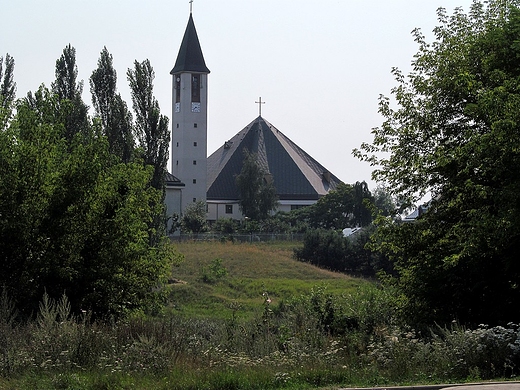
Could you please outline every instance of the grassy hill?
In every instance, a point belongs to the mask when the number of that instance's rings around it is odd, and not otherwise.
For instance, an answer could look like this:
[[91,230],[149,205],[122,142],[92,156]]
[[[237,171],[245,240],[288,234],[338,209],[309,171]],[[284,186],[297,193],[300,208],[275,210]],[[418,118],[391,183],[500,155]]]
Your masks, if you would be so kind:
[[264,298],[263,294],[267,293],[274,304],[292,297],[307,293],[314,287],[325,286],[329,292],[341,294],[351,291],[367,281],[343,274],[327,271],[308,264],[297,261],[293,258],[293,248],[303,244],[296,242],[268,243],[191,242],[184,242],[175,244],[179,252],[185,256],[185,261],[177,268],[173,269],[173,279],[170,285],[170,307],[177,314],[195,317],[230,318],[234,313],[244,317],[249,317],[261,311]]

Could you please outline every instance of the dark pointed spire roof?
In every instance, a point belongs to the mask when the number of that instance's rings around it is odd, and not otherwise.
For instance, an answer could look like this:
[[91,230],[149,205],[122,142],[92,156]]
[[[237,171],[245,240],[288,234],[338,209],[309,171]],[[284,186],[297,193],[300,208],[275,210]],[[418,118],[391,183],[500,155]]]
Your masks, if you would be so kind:
[[239,200],[239,194],[235,181],[236,175],[240,174],[244,158],[244,149],[257,154],[260,165],[271,175],[280,200],[316,200],[335,188],[341,181],[266,120],[259,116],[220,148],[208,157],[208,183],[207,200]]
[[178,55],[174,68],[169,73],[173,74],[181,72],[193,72],[210,73],[210,72],[205,63],[200,44],[193,19],[191,12]]

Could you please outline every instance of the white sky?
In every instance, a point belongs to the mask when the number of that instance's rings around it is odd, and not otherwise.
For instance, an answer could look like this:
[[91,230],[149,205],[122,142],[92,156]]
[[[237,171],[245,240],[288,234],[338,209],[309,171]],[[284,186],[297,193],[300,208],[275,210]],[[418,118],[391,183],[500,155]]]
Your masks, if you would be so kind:
[[[266,103],[262,108],[262,116],[347,184],[365,179],[373,190],[374,184],[370,179],[371,167],[353,157],[350,152],[364,141],[371,141],[371,128],[381,125],[382,119],[377,111],[379,94],[389,95],[395,83],[390,71],[394,65],[408,72],[410,61],[418,49],[410,32],[418,26],[428,38],[436,24],[436,8],[443,6],[450,14],[457,5],[469,10],[470,0],[193,0],[193,16],[207,65],[211,71],[209,79],[208,150],[210,154],[258,116],[258,105],[254,103],[261,96]],[[0,35],[0,57],[8,53],[15,58],[15,80],[17,84],[17,97],[22,97],[43,83],[49,86],[54,79],[55,63],[68,43],[76,48],[80,80],[84,80],[84,100],[91,106],[88,78],[96,67],[100,52],[105,45],[113,57],[118,76],[118,88],[131,108],[125,71],[137,60],[149,59],[156,73],[154,92],[163,114],[171,118],[171,77],[169,73],[174,64],[189,16],[189,0],[0,0],[2,31]]]

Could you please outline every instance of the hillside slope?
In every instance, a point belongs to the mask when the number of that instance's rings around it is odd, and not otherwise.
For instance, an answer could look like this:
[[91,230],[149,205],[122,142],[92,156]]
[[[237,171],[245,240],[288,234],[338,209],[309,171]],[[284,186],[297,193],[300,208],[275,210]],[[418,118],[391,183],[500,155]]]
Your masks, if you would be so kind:
[[185,316],[228,318],[237,311],[247,317],[262,311],[266,293],[274,304],[307,293],[318,286],[326,288],[330,293],[337,294],[346,293],[368,281],[321,269],[309,264],[296,261],[293,257],[293,248],[302,243],[276,243],[240,244],[213,242],[184,242],[175,244],[177,250],[185,256],[185,261],[177,268],[173,270],[173,282],[170,286],[169,299],[173,310],[177,313]]

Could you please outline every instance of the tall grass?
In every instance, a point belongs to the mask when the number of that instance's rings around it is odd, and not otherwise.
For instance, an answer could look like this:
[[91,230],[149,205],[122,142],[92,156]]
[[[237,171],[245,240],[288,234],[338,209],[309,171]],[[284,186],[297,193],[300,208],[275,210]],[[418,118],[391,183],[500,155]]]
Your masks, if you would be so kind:
[[[262,294],[259,314],[251,319],[242,319],[236,315],[238,308],[226,319],[199,319],[170,316],[159,318],[136,317],[116,324],[98,324],[89,322],[88,317],[76,318],[70,315],[69,305],[65,296],[56,301],[44,296],[36,321],[23,324],[6,320],[0,330],[0,340],[4,340],[0,365],[0,388],[29,388],[38,380],[38,388],[85,389],[97,388],[242,389],[307,388],[327,385],[366,386],[412,383],[429,383],[509,377],[518,374],[520,359],[520,330],[518,326],[488,328],[483,326],[473,331],[457,327],[446,329],[434,329],[429,337],[419,338],[413,331],[402,326],[395,310],[396,303],[392,292],[367,285],[345,295],[331,294],[326,287],[317,287],[307,293],[274,305],[268,293]],[[11,307],[8,300],[0,304],[0,308]]]
[[380,288],[373,283],[318,269],[292,259],[292,244],[279,246],[218,243],[181,243],[178,249],[187,256],[185,263],[175,270],[169,290],[170,304],[160,317],[133,316],[115,324],[91,322],[88,313],[73,317],[66,296],[55,299],[44,296],[34,321],[22,322],[17,316],[14,304],[5,293],[0,294],[0,389],[276,389],[280,388],[305,389],[332,385],[355,386],[431,383],[513,377],[518,374],[520,363],[520,328],[516,326],[470,329],[458,327],[432,329],[431,334],[421,337],[403,325],[399,312],[400,303],[393,291]]

